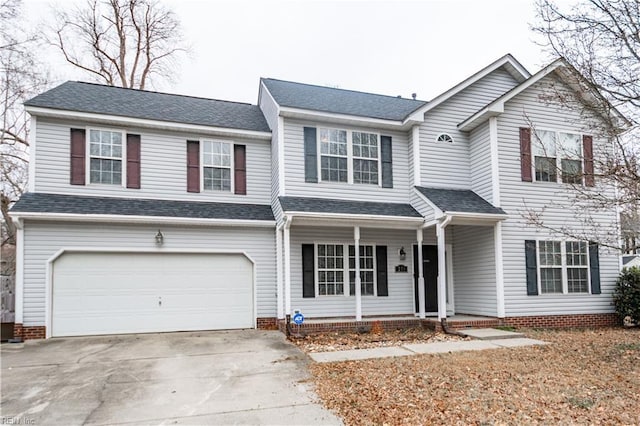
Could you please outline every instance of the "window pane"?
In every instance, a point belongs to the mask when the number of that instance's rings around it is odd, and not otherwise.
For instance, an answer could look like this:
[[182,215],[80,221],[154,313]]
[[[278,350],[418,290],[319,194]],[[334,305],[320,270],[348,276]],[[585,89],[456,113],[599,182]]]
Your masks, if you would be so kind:
[[99,145],[100,139],[100,131],[96,130],[90,130],[90,142],[93,143],[98,143]]
[[541,278],[541,289],[542,293],[562,293],[562,268],[540,268]]
[[371,160],[353,159],[354,184],[355,183],[378,184],[378,162],[375,160]]
[[535,161],[536,181],[555,182],[557,181],[556,158],[546,157],[542,157],[536,156]]
[[540,130],[534,132],[533,142],[532,149],[534,155],[542,157],[556,157],[556,133],[552,131],[546,131]]
[[554,241],[539,241],[539,252],[540,262],[541,266],[561,266],[561,249],[560,242]]
[[563,159],[561,160],[562,176],[562,180],[564,183],[577,184],[582,184],[582,164],[581,160]]
[[565,158],[578,159],[582,157],[581,137],[577,134],[565,133],[559,132],[559,144],[560,156]]
[[587,267],[581,268],[567,268],[567,275],[568,293],[584,293],[588,292],[588,283],[587,276],[588,278]]

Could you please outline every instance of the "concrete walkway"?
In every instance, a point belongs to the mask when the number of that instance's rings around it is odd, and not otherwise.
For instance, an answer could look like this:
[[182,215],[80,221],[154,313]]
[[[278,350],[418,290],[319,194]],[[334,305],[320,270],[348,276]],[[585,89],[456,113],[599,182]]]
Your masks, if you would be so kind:
[[548,342],[522,337],[509,338],[502,334],[500,337],[490,340],[450,341],[430,343],[408,344],[400,346],[328,352],[309,353],[309,355],[314,361],[322,363],[392,357],[416,355],[417,354],[430,354],[491,349],[523,347],[537,345],[544,345],[549,344]]

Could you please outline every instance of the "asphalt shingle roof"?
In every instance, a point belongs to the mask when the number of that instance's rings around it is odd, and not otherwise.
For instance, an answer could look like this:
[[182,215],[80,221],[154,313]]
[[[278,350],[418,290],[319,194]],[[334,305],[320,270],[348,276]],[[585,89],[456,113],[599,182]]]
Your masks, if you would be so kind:
[[165,200],[120,198],[66,195],[43,193],[26,193],[13,205],[11,212],[50,213],[117,215],[125,215],[186,218],[217,219],[257,220],[273,221],[274,217],[270,205],[226,203],[200,202]]
[[404,119],[414,111],[428,102],[422,101],[368,93],[299,83],[267,78],[262,78],[263,82],[275,100],[280,106],[334,113],[400,121]]
[[463,212],[474,213],[497,214],[506,214],[502,209],[494,206],[488,202],[471,190],[447,189],[416,186],[415,188],[423,195],[444,212]]
[[279,197],[280,204],[285,212],[302,212],[325,213],[354,214],[361,214],[387,216],[408,217],[415,217],[419,218],[422,216],[409,204],[404,204],[375,202],[351,201],[330,199],[299,197]]
[[271,132],[259,106],[249,104],[131,89],[89,83],[68,81],[25,102],[27,106],[50,108],[62,110],[110,115],[218,127],[255,131]]

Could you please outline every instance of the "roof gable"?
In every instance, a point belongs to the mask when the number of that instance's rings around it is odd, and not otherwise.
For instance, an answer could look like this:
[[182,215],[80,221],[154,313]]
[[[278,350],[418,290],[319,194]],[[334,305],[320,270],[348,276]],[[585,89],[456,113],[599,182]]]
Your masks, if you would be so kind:
[[114,116],[226,128],[263,132],[271,132],[259,106],[249,104],[202,98],[132,89],[89,83],[68,81],[25,102],[25,106],[86,113],[103,114]]
[[471,131],[490,117],[500,115],[504,110],[505,103],[509,101],[527,89],[531,87],[549,75],[554,75],[569,86],[575,92],[580,94],[579,98],[582,102],[594,104],[609,104],[608,110],[617,117],[621,129],[629,125],[629,121],[611,105],[608,102],[597,90],[589,85],[575,68],[568,64],[564,58],[559,58],[542,69],[525,81],[491,102],[470,116],[458,125],[458,128],[463,131]]
[[266,78],[262,78],[262,82],[278,105],[284,107],[330,113],[398,121],[403,121],[416,110],[425,105],[425,101],[340,89]]
[[511,54],[507,54],[485,67],[466,79],[436,97],[416,112],[423,114],[443,103],[453,97],[497,70],[502,69],[506,71],[517,81],[522,83],[532,76]]

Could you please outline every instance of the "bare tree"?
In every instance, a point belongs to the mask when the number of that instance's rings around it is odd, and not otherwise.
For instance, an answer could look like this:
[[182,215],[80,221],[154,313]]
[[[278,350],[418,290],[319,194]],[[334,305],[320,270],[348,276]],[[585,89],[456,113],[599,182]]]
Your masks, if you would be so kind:
[[[543,43],[551,57],[563,57],[575,73],[571,73],[572,84],[578,96],[569,96],[561,89],[550,89],[549,102],[576,110],[584,117],[597,117],[597,124],[591,129],[594,135],[612,143],[594,153],[595,177],[600,186],[611,190],[596,191],[578,184],[571,185],[573,202],[581,207],[580,213],[582,226],[575,229],[554,227],[544,220],[544,211],[527,210],[526,216],[529,222],[566,236],[596,241],[613,248],[622,249],[618,233],[602,232],[593,216],[604,210],[609,211],[618,210],[623,216],[624,234],[639,229],[640,193],[640,131],[638,127],[640,120],[640,7],[639,0],[579,0],[571,4],[564,3],[560,6],[552,0],[537,0],[537,21],[533,27],[534,31],[543,37]],[[628,250],[638,249],[639,237],[636,241]],[[618,111],[624,115],[628,121],[620,118]]]
[[181,33],[180,24],[173,12],[164,8],[158,0],[88,0],[85,5],[70,11],[62,11],[58,13],[49,38],[50,43],[58,47],[68,63],[86,72],[97,81],[114,86],[144,89],[158,79],[172,80],[173,73],[177,65],[175,60],[181,52],[186,52]]
[[0,133],[0,173],[1,177],[0,192],[0,209],[2,213],[2,245],[15,243],[15,229],[8,215],[9,208],[18,199],[25,189],[27,183],[28,155],[29,145],[27,137],[28,131],[28,120],[22,105],[24,101],[44,88],[47,83],[46,74],[33,52],[37,42],[36,37],[29,34],[21,18],[21,0],[1,0],[0,5],[0,107],[2,126]]

